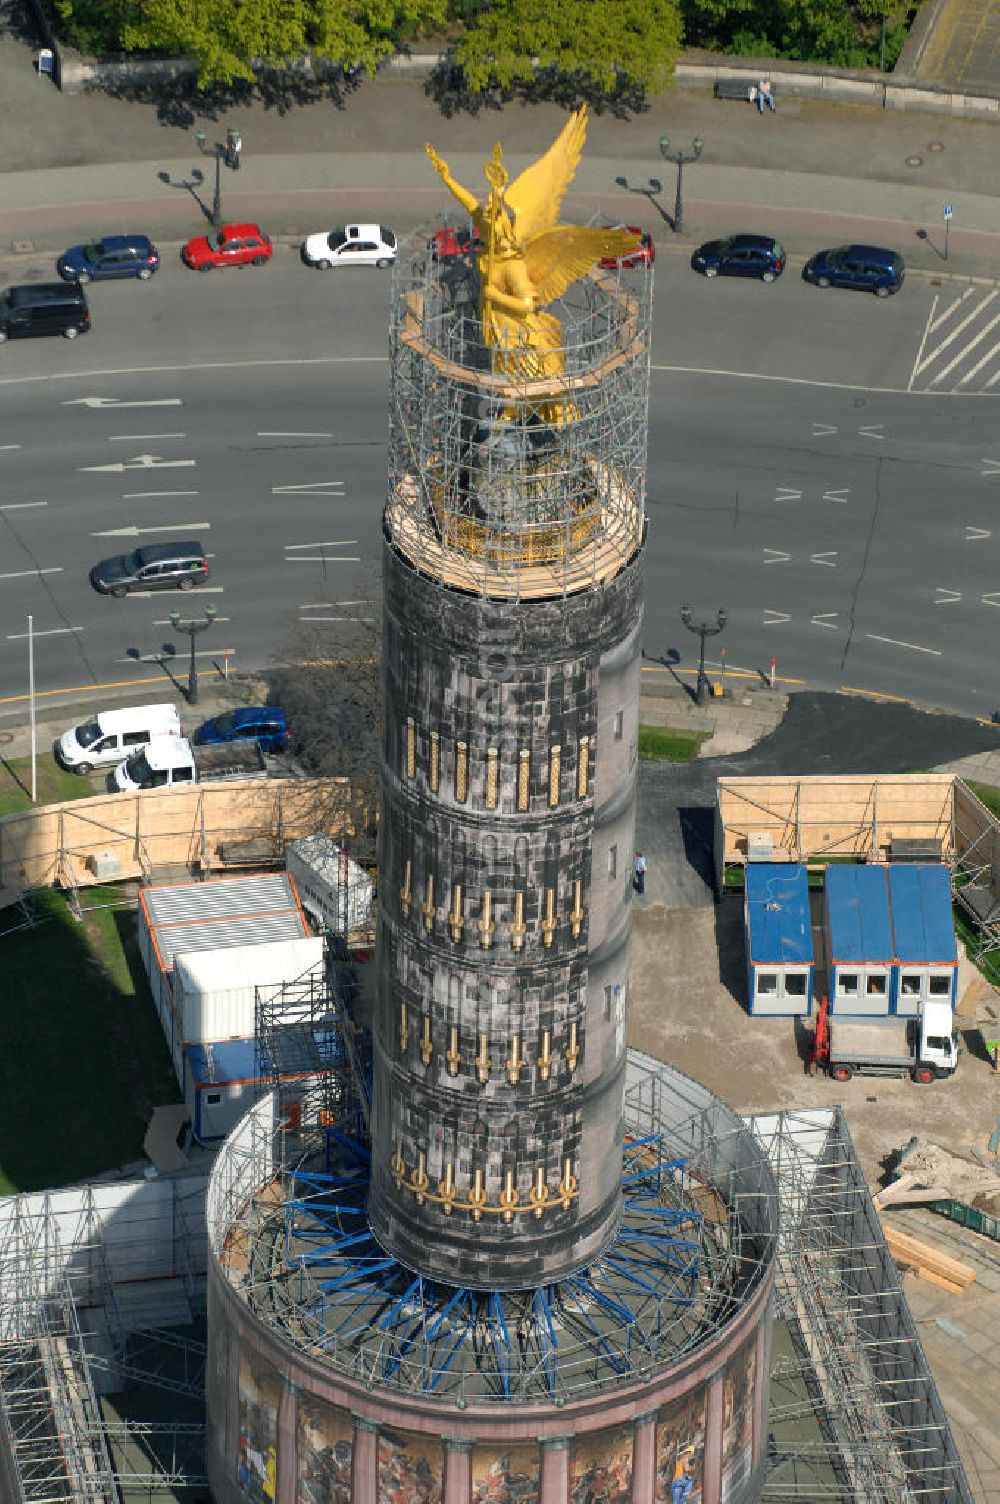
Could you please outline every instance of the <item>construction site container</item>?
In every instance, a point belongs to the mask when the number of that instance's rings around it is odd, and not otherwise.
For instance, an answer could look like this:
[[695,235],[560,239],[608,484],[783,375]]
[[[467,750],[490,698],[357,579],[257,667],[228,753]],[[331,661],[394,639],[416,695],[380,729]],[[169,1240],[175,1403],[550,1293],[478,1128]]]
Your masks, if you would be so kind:
[[343,936],[366,927],[370,921],[373,889],[372,878],[327,836],[314,835],[289,843],[286,849],[286,865],[295,882],[304,906],[322,926]]
[[744,907],[748,979],[748,1009],[751,1014],[782,1015],[809,1015],[812,1006],[814,962],[807,870],[803,865],[749,863],[746,869]]
[[830,1014],[880,1016],[889,1015],[894,961],[894,948],[886,868],[882,865],[828,864],[825,875],[824,912]]
[[893,1011],[900,1015],[917,1016],[927,1000],[949,1001],[954,1009],[957,999],[957,949],[953,915],[950,874],[942,864],[893,864],[887,869],[895,954],[892,993]]
[[179,1014],[184,1045],[253,1037],[255,1030],[255,1004],[257,987],[273,988],[311,976],[323,977],[324,943],[321,937],[311,937],[176,955],[172,985],[174,1002]]

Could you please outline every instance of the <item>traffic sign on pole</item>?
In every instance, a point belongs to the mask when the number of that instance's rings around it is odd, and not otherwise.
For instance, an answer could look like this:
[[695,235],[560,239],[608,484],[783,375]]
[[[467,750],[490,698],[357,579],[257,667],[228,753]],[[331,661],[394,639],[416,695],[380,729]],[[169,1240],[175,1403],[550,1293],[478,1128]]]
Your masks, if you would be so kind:
[[946,221],[952,218],[954,210],[953,204],[949,203],[943,206],[943,216]]

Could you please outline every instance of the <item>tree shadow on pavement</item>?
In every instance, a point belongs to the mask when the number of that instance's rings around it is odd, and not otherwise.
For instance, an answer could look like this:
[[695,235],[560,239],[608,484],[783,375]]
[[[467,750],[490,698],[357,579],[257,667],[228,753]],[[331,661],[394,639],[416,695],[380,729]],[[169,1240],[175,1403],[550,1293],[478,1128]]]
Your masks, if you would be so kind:
[[122,84],[107,87],[104,92],[115,99],[154,105],[159,123],[170,128],[189,129],[200,120],[214,122],[220,120],[231,110],[246,110],[257,103],[283,117],[298,108],[326,101],[339,110],[345,109],[349,99],[361,85],[362,78],[338,67],[325,76],[315,79],[287,72],[270,71],[261,73],[254,82],[238,80],[227,86],[218,85],[201,90],[193,78],[182,78],[154,85]]
[[475,117],[484,111],[499,111],[515,100],[523,104],[553,103],[569,111],[585,104],[594,115],[609,114],[621,120],[630,120],[633,115],[648,112],[649,105],[641,87],[625,79],[608,92],[582,74],[568,74],[554,68],[539,70],[530,84],[517,83],[504,88],[494,85],[475,93],[468,87],[463,67],[451,57],[446,57],[434,69],[425,84],[425,93],[437,106],[446,119],[463,113]]

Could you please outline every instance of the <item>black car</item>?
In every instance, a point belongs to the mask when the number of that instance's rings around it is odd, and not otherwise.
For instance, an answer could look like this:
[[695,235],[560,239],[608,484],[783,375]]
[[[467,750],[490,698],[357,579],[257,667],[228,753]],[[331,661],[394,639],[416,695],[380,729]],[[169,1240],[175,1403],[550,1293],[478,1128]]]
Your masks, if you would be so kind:
[[898,291],[904,281],[905,271],[903,259],[899,254],[889,249],[859,244],[851,244],[819,251],[810,259],[803,270],[803,279],[821,288],[835,286],[870,292],[879,297],[886,297]]
[[780,276],[786,264],[786,254],[780,243],[769,237],[750,234],[738,234],[727,239],[708,241],[695,251],[691,260],[691,267],[710,279],[718,275],[752,277],[769,284]]
[[123,599],[129,592],[171,588],[187,590],[209,578],[209,565],[202,545],[197,541],[146,545],[128,554],[114,556],[98,563],[90,570],[90,581],[94,589],[101,593]]
[[12,286],[0,293],[0,340],[59,334],[71,339],[90,329],[91,319],[86,297],[80,286],[66,286],[61,283],[40,283],[31,285]]
[[59,275],[67,281],[85,282],[93,280],[131,277],[147,281],[159,267],[160,259],[158,250],[144,234],[104,236],[100,241],[71,247],[58,258],[56,268]]

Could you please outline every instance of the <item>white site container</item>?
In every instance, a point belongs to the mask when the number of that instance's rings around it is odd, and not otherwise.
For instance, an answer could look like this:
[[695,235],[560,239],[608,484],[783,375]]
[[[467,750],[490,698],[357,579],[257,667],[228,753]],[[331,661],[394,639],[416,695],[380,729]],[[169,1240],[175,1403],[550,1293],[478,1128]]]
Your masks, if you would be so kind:
[[327,836],[315,835],[288,843],[286,850],[286,866],[295,883],[302,905],[333,933],[343,935],[363,928],[369,923],[372,905],[373,884],[369,875]]
[[324,943],[321,937],[307,938],[177,954],[174,961],[173,992],[184,1045],[249,1038],[255,1034],[256,988],[274,988],[313,975],[321,979],[324,965]]

